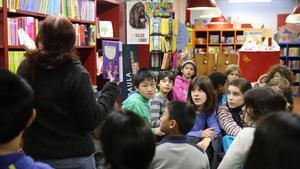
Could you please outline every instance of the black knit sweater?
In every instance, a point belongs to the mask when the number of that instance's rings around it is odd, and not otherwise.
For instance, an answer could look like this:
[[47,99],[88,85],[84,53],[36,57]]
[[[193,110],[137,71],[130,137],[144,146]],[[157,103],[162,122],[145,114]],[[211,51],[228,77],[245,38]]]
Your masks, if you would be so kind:
[[108,113],[112,111],[118,93],[117,86],[113,83],[108,82],[103,88],[101,95],[96,102],[89,74],[85,68],[81,65],[80,61],[72,61],[59,68],[51,69],[46,67],[41,64],[35,67],[34,81],[29,80],[30,74],[28,61],[24,60],[19,67],[18,74],[30,81],[35,93],[35,102],[37,113],[37,117],[31,126],[25,131],[24,140],[24,149],[26,153],[36,159],[60,159],[65,158],[89,156],[95,151],[91,135],[91,131],[97,127],[104,119]]

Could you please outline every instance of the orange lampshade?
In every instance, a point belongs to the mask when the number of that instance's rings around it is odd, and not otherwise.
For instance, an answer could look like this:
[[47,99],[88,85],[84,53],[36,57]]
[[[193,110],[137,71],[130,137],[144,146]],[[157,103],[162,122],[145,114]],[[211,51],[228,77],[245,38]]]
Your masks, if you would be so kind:
[[215,0],[188,0],[187,3],[187,9],[192,10],[200,10],[204,8],[216,8],[217,6]]

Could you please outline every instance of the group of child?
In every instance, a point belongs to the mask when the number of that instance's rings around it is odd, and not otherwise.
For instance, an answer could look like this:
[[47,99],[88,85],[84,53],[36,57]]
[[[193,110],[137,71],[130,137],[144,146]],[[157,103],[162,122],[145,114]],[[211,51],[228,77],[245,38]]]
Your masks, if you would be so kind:
[[[90,132],[102,123],[100,138],[105,161],[101,167],[107,169],[156,169],[197,168],[210,169],[240,168],[251,169],[255,168],[264,169],[298,169],[297,156],[300,152],[298,147],[300,128],[300,119],[297,115],[286,112],[293,110],[293,102],[291,88],[293,81],[293,76],[291,72],[286,66],[278,65],[271,68],[269,72],[252,85],[246,80],[242,78],[238,65],[229,65],[225,73],[219,72],[213,72],[207,76],[200,75],[196,76],[196,64],[190,60],[185,61],[176,75],[169,71],[160,71],[158,78],[150,69],[140,69],[133,78],[135,90],[122,104],[122,110],[112,112],[118,93],[117,87],[118,83],[112,80],[104,86],[99,96],[94,95],[88,73],[81,64],[78,57],[74,51],[75,31],[68,19],[60,15],[49,15],[42,23],[36,41],[37,49],[26,53],[26,58],[21,64],[16,75],[4,69],[0,69],[0,169],[49,169],[53,168],[62,169],[70,168],[87,169],[95,169],[94,148]],[[163,139],[155,146],[156,140],[154,135]],[[226,153],[222,161],[222,150]]]
[[[148,109],[146,122],[151,124],[155,135],[160,136],[166,135],[157,147],[159,147],[167,142],[171,144],[172,142],[183,143],[182,140],[186,143],[194,144],[208,155],[209,168],[239,168],[244,163],[246,151],[248,151],[253,139],[254,129],[256,122],[259,118],[271,112],[286,111],[290,111],[293,104],[291,97],[291,89],[290,84],[293,82],[286,79],[292,80],[292,72],[285,66],[281,65],[277,65],[271,68],[266,77],[266,81],[257,86],[253,85],[245,79],[241,77],[241,73],[238,65],[229,65],[224,73],[220,72],[213,72],[206,76],[201,75],[195,76],[196,66],[193,61],[188,60],[182,64],[182,66],[176,77],[171,71],[160,71],[157,80],[157,93],[155,86],[155,78],[154,74],[139,78],[139,82],[134,82],[139,92],[141,87],[148,87],[148,95],[144,96],[143,92],[133,93],[136,95],[140,95],[144,98],[148,98],[149,104],[146,108]],[[193,107],[195,111],[195,121],[189,131],[180,133],[163,129],[162,125],[165,114],[169,115],[181,109],[168,108],[168,105],[174,105],[177,101],[183,102]],[[172,147],[167,146],[169,151],[164,148],[158,149],[151,166],[153,168],[175,168],[180,166],[174,158],[169,156],[167,159],[165,153],[172,151]],[[236,138],[245,137],[245,132],[248,140],[246,147],[241,148],[240,154],[245,155],[240,157],[238,165],[227,164],[235,155],[234,151],[239,151],[239,146],[228,149]],[[122,108],[129,108],[133,112],[139,104],[131,98],[134,96],[129,96],[123,103]],[[175,130],[174,123],[180,126],[182,122],[175,119],[176,122],[170,122],[169,127]],[[170,135],[180,136],[185,137],[180,141],[170,139]],[[222,151],[226,153],[229,150],[229,153],[218,167],[222,157]],[[136,106],[132,110],[127,104],[130,100]],[[194,162],[194,158],[185,158],[185,163]],[[142,70],[135,76],[138,76],[144,72],[152,72],[149,70]],[[174,156],[179,157],[176,155],[181,153],[174,153]],[[174,151],[178,150],[174,145]],[[247,131],[249,126],[251,132]],[[144,85],[149,83],[154,85]],[[246,108],[250,113],[246,113]],[[174,120],[169,117],[170,121]],[[205,158],[203,163],[206,164]],[[169,111],[174,109],[174,112]]]
[[[289,121],[299,121],[299,117],[286,113],[286,100],[283,96],[288,95],[290,87],[282,77],[275,77],[266,85],[272,87],[252,87],[248,81],[235,75],[224,82],[223,77],[220,72],[213,73],[208,76],[199,75],[194,77],[195,69],[182,70],[181,78],[168,71],[160,71],[157,84],[156,77],[152,71],[145,69],[141,69],[134,78],[134,84],[137,90],[124,101],[122,106],[123,110],[109,114],[102,126],[101,135],[101,143],[107,164],[106,168],[117,169],[127,167],[132,169],[137,168],[165,169],[184,168],[218,168],[223,169],[235,168],[252,166],[256,165],[253,159],[257,149],[253,150],[249,147],[262,139],[255,136],[264,132],[264,125],[260,125],[260,118],[273,125],[270,120],[277,118],[281,125],[286,125],[296,131],[298,124],[285,124]],[[29,84],[21,78],[5,70],[1,70],[0,75],[1,84],[0,88],[1,98],[1,107],[0,160],[0,168],[52,168],[44,163],[35,162],[22,152],[18,152],[24,130],[32,123],[36,115],[33,105],[33,92]],[[218,150],[219,138],[223,134],[223,147],[227,136],[234,141],[228,145],[229,149],[218,167],[216,155]],[[169,101],[171,92],[181,92],[181,101]],[[177,91],[172,91],[177,80],[189,82],[188,88],[177,86]],[[155,146],[155,141],[153,133],[164,138]],[[233,71],[227,71],[227,77],[236,73],[239,69]],[[223,105],[221,101],[226,92],[227,101]],[[193,61],[189,61],[183,65],[189,64],[195,67]],[[18,161],[11,161],[12,156],[17,157]],[[275,116],[272,112],[283,111]],[[186,95],[186,102],[182,100]],[[283,66],[274,66],[275,69]],[[159,90],[156,94],[156,86]],[[223,90],[227,86],[227,91]],[[183,75],[187,72],[187,76]]]

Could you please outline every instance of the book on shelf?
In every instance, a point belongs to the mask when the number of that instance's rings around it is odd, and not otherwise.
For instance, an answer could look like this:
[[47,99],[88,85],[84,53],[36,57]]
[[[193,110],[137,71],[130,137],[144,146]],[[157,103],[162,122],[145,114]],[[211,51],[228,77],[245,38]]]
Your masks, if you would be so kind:
[[20,42],[18,33],[18,29],[22,28],[24,32],[26,32],[31,39],[35,39],[36,37],[37,32],[38,28],[38,20],[32,17],[16,17],[14,18],[7,18],[7,29],[9,30],[8,33],[8,45],[18,46],[21,45]]
[[212,46],[208,47],[208,53],[211,54],[215,54],[220,52],[220,47],[210,47]]
[[236,38],[236,43],[241,44],[245,42],[245,36],[243,35],[237,35]]
[[20,64],[23,60],[24,58],[25,51],[8,51],[8,70],[9,70],[14,73],[16,73],[18,68]]
[[299,52],[300,48],[298,47],[290,47],[288,51],[288,56],[299,56],[300,55]]
[[219,39],[219,35],[210,35],[210,44],[215,44],[220,43]]
[[115,79],[116,80],[122,82],[123,80],[123,68],[122,49],[122,42],[118,41],[111,41],[103,40],[102,43],[102,48],[103,64],[102,68],[103,72],[103,78],[105,79],[109,79],[109,74],[111,74]]
[[94,21],[95,19],[95,1],[87,0],[35,0],[34,3],[28,0],[8,0],[7,5],[10,11],[14,11],[19,10],[38,13],[45,14],[50,15],[48,14],[60,13],[69,18],[81,20]]
[[22,45],[25,49],[26,50],[32,50],[36,49],[36,47],[35,43],[31,38],[24,30],[25,29],[22,28],[18,29],[18,38],[21,46]]
[[100,37],[113,37],[113,29],[112,22],[110,21],[99,21],[99,33]]

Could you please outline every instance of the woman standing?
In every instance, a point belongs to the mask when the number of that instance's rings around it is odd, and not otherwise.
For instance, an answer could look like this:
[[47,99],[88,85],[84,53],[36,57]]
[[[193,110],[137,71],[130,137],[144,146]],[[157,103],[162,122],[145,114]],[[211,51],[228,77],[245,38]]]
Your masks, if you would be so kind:
[[95,168],[95,161],[93,155],[95,150],[91,135],[91,131],[98,126],[112,109],[118,95],[116,83],[109,82],[103,87],[102,94],[96,101],[92,88],[90,77],[88,72],[81,64],[78,56],[76,55],[74,47],[75,39],[75,32],[71,22],[62,15],[49,15],[41,24],[36,40],[37,49],[26,53],[26,58],[21,64],[17,73],[29,81],[34,90],[35,96],[35,107],[37,111],[37,117],[30,128],[25,132],[24,139],[24,151],[35,159],[48,163],[54,168],[60,169],[75,168],[85,169],[90,168]]

